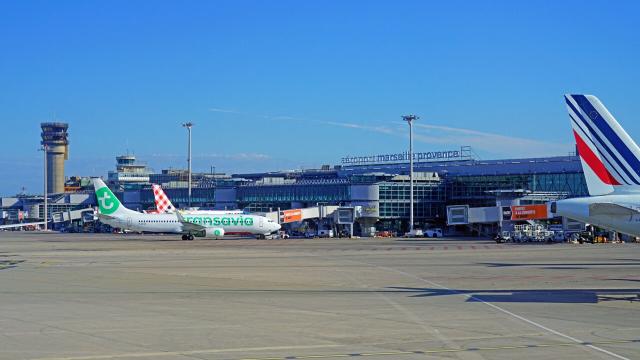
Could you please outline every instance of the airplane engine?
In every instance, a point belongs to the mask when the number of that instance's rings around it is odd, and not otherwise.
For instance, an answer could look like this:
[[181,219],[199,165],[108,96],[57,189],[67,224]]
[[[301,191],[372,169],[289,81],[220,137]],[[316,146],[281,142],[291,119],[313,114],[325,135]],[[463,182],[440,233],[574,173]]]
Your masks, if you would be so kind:
[[206,238],[213,238],[220,239],[224,237],[225,232],[223,228],[206,228],[205,233],[206,234],[204,234]]

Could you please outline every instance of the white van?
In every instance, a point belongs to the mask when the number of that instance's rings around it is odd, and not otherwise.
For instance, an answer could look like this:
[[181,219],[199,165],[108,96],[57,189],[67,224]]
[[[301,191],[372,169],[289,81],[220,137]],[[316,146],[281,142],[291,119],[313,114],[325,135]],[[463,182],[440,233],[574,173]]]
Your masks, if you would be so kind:
[[418,237],[423,237],[424,235],[423,231],[420,229],[415,229],[411,231],[406,233],[405,236],[406,237],[411,237],[409,238]]
[[333,230],[329,229],[330,230],[320,229],[322,230],[318,230],[318,237],[325,238],[332,238],[334,237],[334,233]]
[[425,231],[424,232],[425,236],[431,238],[439,238],[443,237],[442,229],[438,228],[432,228],[434,229],[429,229]]

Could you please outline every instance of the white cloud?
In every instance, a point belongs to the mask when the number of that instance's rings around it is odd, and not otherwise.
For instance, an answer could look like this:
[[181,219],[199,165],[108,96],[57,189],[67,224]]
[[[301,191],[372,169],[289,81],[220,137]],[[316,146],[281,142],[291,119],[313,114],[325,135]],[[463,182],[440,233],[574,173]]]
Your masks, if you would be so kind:
[[[260,160],[264,160],[271,159],[270,155],[259,153],[211,153],[209,154],[203,154],[193,155],[194,160],[218,159],[233,160],[242,160],[247,161]],[[149,156],[157,160],[164,160],[162,159],[170,160],[186,158],[185,154],[152,154]]]
[[208,110],[212,112],[225,113],[239,113],[238,111],[229,109],[217,108],[209,108]]
[[[476,151],[490,156],[525,157],[564,155],[573,150],[573,144],[551,142],[523,137],[498,134],[474,129],[428,124],[417,122],[414,126],[414,138],[416,142],[428,144],[456,146],[470,146]],[[280,116],[262,115],[263,119],[278,120],[300,120],[308,123],[321,124],[394,136],[408,138],[408,131],[405,124],[398,122],[397,126],[381,125],[372,125],[349,122],[313,120],[281,115]],[[214,108],[210,111],[232,113],[241,113],[234,110]]]
[[511,136],[475,130],[476,129],[459,128],[447,126],[424,124],[415,124],[415,128],[427,130],[426,133],[422,133],[418,130],[416,136],[416,140],[427,143],[445,144],[468,145],[477,150],[493,154],[505,156],[538,156],[565,155],[572,150],[572,144],[557,143],[539,140],[516,136]]
[[320,123],[337,126],[354,129],[359,129],[369,131],[386,134],[393,134],[391,135],[398,133],[395,130],[385,126],[371,126],[352,123],[337,122],[329,121],[324,121]]
[[[474,150],[494,156],[521,157],[529,157],[563,155],[568,153],[574,148],[572,144],[557,143],[514,136],[510,136],[471,129],[446,126],[414,123],[414,140],[420,143],[442,145],[465,146],[471,146]],[[406,125],[394,127],[365,125],[356,123],[329,121],[323,121],[324,124],[357,130],[361,130],[408,138],[408,132]]]

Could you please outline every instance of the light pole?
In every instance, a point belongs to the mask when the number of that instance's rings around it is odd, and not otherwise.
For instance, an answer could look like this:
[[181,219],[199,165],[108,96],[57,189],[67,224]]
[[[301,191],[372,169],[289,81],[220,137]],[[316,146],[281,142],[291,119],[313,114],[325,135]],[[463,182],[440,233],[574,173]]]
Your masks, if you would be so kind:
[[413,185],[413,121],[419,119],[419,117],[415,115],[406,115],[402,117],[405,122],[406,120],[409,125],[410,132],[409,133],[409,151],[410,173],[410,220],[409,218],[410,225],[409,232],[413,235],[414,227],[414,213],[413,209],[414,205]]
[[47,192],[48,192],[47,184],[48,180],[47,175],[47,145],[43,144],[41,149],[39,151],[43,151],[44,157],[44,182],[43,186],[44,196],[43,195],[44,201],[44,230],[47,231],[48,229],[48,196]]
[[187,128],[188,132],[188,160],[187,158],[188,164],[188,206],[191,207],[192,190],[192,186],[191,182],[192,178],[192,166],[191,143],[191,134],[192,126],[195,125],[191,122],[186,122],[188,123],[183,123],[182,126]]

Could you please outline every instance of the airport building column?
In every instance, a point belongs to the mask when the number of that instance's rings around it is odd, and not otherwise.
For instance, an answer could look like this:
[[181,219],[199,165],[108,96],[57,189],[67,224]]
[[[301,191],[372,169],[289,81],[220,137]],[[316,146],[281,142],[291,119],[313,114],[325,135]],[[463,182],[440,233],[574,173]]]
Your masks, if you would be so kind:
[[376,232],[375,225],[378,220],[377,218],[365,217],[363,217],[356,220],[360,224],[361,234],[362,237],[374,237]]

